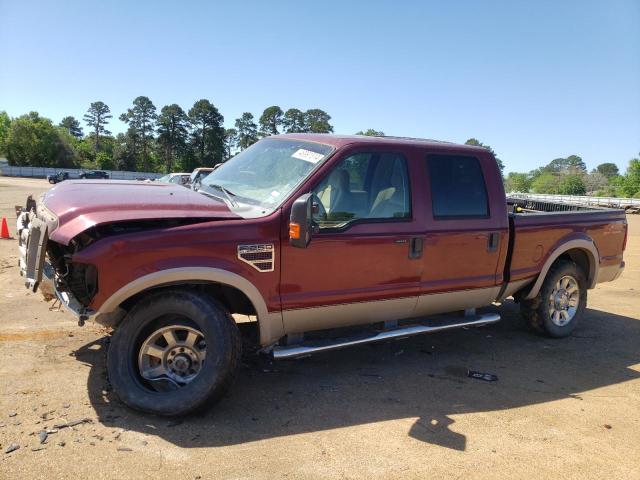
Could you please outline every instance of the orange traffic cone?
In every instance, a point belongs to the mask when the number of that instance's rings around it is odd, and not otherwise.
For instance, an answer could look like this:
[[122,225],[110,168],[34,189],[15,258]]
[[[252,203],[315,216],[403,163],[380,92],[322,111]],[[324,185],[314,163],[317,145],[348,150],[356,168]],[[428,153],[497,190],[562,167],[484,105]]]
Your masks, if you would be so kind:
[[0,234],[0,238],[5,239],[10,239],[7,222],[5,217],[2,217],[2,222]]

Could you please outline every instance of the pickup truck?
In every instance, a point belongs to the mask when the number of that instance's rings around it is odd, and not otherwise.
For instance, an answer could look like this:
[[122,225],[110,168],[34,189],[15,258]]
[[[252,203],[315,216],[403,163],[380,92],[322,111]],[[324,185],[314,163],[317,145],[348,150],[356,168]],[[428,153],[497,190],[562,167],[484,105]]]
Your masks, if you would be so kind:
[[409,138],[289,134],[264,138],[205,177],[198,192],[170,184],[127,181],[67,181],[53,187],[36,201],[30,198],[18,219],[21,272],[29,290],[44,284],[83,323],[90,319],[114,329],[106,361],[113,390],[129,407],[162,415],[182,415],[210,405],[230,386],[244,346],[253,339],[258,350],[277,359],[297,357],[348,346],[456,328],[490,324],[501,319],[494,304],[513,296],[532,330],[553,337],[567,337],[576,327],[587,305],[587,291],[600,282],[613,281],[623,272],[627,225],[624,211],[506,198],[500,172],[492,154],[484,148]]

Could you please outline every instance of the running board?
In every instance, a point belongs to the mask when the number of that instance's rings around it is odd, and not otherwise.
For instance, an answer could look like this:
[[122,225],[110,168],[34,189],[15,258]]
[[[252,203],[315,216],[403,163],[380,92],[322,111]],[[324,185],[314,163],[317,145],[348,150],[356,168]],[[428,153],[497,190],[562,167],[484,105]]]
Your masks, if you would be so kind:
[[415,324],[389,330],[385,330],[365,335],[313,342],[307,342],[298,345],[278,346],[274,347],[271,353],[274,359],[289,359],[321,352],[333,350],[392,339],[404,338],[420,334],[433,333],[457,328],[481,326],[498,322],[501,318],[499,314],[493,313],[461,317],[457,322],[432,325]]

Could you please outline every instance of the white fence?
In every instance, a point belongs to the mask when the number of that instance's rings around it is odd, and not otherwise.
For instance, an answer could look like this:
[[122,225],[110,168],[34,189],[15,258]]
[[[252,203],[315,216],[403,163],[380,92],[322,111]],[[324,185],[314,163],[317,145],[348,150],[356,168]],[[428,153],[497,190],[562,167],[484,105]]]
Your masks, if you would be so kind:
[[632,207],[640,207],[640,199],[632,198],[600,197],[579,196],[571,195],[537,194],[521,193],[509,193],[507,197],[527,199],[563,203],[567,203],[581,205],[588,205],[623,208]]
[[[4,163],[0,165],[0,174],[4,176],[41,178],[45,178],[49,175],[54,175],[61,172],[68,172],[70,179],[78,178],[81,173],[88,170],[36,167],[14,166],[9,166]],[[103,170],[109,174],[110,179],[123,180],[131,180],[151,178],[152,179],[159,178],[165,174],[159,173]]]

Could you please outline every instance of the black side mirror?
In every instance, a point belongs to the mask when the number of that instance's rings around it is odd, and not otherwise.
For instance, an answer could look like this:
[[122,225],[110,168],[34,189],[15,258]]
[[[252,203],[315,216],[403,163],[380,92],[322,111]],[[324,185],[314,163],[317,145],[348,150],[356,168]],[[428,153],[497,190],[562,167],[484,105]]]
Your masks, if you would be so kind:
[[310,242],[314,227],[312,215],[312,211],[313,207],[312,202],[313,197],[311,193],[308,193],[295,200],[292,206],[290,218],[289,231],[289,237],[290,245],[299,248],[306,248]]

